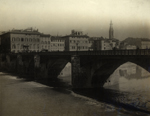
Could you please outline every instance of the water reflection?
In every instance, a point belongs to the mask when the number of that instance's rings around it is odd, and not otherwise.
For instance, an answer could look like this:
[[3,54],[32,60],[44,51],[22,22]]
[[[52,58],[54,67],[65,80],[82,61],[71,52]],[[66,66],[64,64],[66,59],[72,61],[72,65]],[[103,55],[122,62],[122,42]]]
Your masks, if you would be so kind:
[[144,69],[137,65],[129,62],[121,66],[112,74],[104,85],[105,88],[111,88],[122,91],[127,91],[142,90],[142,91],[145,90],[149,90],[150,88],[149,81],[150,83],[150,73]]
[[150,73],[144,69],[137,65],[129,62],[121,66],[112,74],[104,85],[104,89],[105,88],[113,90],[116,90],[113,94],[117,93],[115,97],[111,99],[118,102],[121,103],[133,106],[134,107],[145,110],[150,111],[150,77]]

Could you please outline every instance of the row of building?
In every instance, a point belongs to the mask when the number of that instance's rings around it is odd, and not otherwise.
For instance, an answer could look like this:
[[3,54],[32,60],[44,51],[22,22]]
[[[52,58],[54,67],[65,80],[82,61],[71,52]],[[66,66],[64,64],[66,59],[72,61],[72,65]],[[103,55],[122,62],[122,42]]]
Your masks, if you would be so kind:
[[120,47],[118,48],[123,49],[138,49],[136,48],[143,49],[150,49],[150,39],[146,38],[135,38],[129,37],[127,38],[120,43]]
[[77,31],[73,30],[72,29],[71,34],[64,36],[52,36],[49,34],[45,34],[41,33],[37,30],[30,28],[23,30],[16,30],[14,29],[10,31],[2,33],[0,36],[0,50],[3,52],[12,52],[16,53],[21,52],[27,52],[25,51],[32,52],[51,51],[86,51],[91,50],[89,51],[96,50],[110,50],[114,48],[114,47],[118,47],[119,49],[119,40],[112,38],[113,39],[108,39],[101,37],[90,37],[82,32],[83,31]]
[[109,38],[97,37],[90,37],[82,32],[83,31],[77,31],[73,30],[72,29],[71,34],[64,36],[53,36],[49,34],[44,34],[39,32],[38,30],[30,28],[22,30],[18,30],[14,29],[0,34],[0,51],[3,52],[12,52],[16,53],[21,52],[30,52],[55,51],[82,51],[105,50],[111,50],[115,48],[116,49],[136,49],[137,47],[141,49],[143,49],[150,48],[150,40],[148,39],[136,39],[130,38],[125,41],[120,42],[120,41],[114,38],[114,34],[113,25],[111,21],[109,31]]

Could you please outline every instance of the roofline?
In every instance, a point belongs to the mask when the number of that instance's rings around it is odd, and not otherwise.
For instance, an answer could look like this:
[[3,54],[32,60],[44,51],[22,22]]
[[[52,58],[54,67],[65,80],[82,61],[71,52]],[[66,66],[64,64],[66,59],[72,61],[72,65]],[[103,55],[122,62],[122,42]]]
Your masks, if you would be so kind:
[[89,38],[89,36],[85,35],[65,35],[67,36],[63,36],[63,38],[68,37],[85,37]]
[[9,32],[3,33],[0,35],[11,34],[29,34],[36,35],[40,35],[42,33],[38,32],[30,31],[31,32],[27,31],[23,31],[19,32],[15,31],[17,32],[13,31],[14,32],[10,31]]

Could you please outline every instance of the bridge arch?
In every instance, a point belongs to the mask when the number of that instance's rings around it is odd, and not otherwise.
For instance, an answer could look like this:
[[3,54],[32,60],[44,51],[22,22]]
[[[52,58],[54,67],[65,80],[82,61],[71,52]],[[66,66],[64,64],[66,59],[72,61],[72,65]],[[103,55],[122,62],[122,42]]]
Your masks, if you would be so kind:
[[57,77],[64,68],[68,62],[71,62],[67,59],[60,58],[58,59],[49,60],[48,62],[46,66],[45,64],[45,68],[47,68],[48,73],[48,77],[51,78],[55,78],[56,80]]
[[144,60],[138,59],[131,59],[129,60],[120,60],[113,62],[115,61],[110,61],[103,63],[103,65],[95,70],[92,76],[91,83],[92,87],[102,87],[106,81],[114,71],[122,65],[128,62],[134,63],[135,64],[143,68],[148,71],[149,71],[150,67],[150,63],[147,59],[143,61]]

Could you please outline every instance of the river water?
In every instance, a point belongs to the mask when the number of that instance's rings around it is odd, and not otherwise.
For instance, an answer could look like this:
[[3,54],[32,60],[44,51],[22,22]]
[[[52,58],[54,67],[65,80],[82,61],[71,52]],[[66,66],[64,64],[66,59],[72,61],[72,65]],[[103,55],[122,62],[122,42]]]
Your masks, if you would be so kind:
[[146,70],[135,64],[129,62],[119,67],[110,77],[107,81],[107,83],[105,83],[104,87],[109,90],[116,94],[116,97],[110,99],[119,103],[125,104],[129,106],[133,106],[133,107],[148,111],[150,112],[150,73],[146,71]]
[[76,93],[95,99],[98,101],[107,103],[112,104],[116,106],[122,107],[127,109],[130,110],[140,111],[150,113],[150,73],[144,69],[134,63],[128,62],[122,65],[117,69],[115,71],[108,79],[106,83],[104,84],[104,88],[98,89],[89,89],[75,90]]
[[71,80],[70,76],[63,75],[59,76],[58,83],[51,83],[41,84],[41,82],[29,81],[16,75],[8,74],[9,73],[0,72],[0,116],[59,116],[141,116],[139,115],[145,116],[149,116],[150,106],[150,74],[146,71],[140,67],[134,64],[130,63],[126,63],[118,68],[110,77],[105,84],[104,88],[98,89],[93,89],[71,90]]

